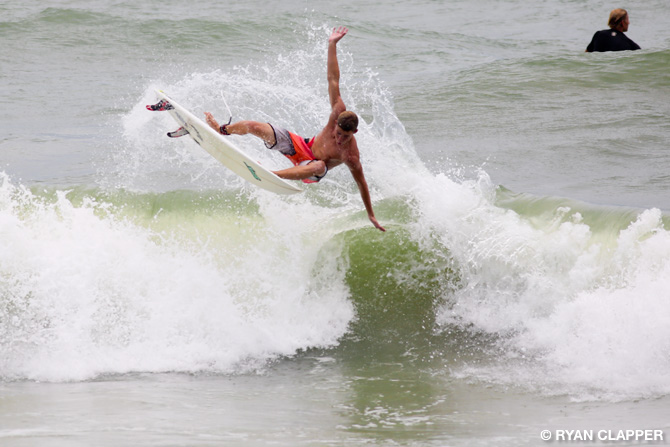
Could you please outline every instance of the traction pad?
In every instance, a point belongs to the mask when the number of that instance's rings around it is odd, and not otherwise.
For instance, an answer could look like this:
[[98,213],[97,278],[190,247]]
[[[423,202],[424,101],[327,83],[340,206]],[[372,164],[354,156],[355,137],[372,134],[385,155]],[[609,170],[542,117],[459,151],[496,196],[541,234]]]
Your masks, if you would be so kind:
[[148,105],[146,106],[147,110],[152,111],[165,111],[174,109],[174,108],[169,102],[165,100],[160,100],[157,104],[153,105]]

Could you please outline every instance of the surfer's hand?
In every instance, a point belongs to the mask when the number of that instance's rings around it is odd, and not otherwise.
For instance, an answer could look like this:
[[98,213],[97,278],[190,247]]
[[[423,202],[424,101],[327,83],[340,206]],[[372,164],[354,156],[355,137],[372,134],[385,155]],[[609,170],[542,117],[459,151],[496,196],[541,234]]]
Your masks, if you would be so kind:
[[218,134],[219,130],[219,126],[218,122],[214,119],[212,114],[208,112],[204,112],[206,119],[207,124],[214,129]]
[[346,27],[341,26],[338,28],[334,28],[329,39],[329,43],[336,43],[340,40],[347,34],[348,30]]
[[383,232],[387,231],[385,229],[385,228],[380,225],[374,216],[369,216],[369,219],[375,227]]

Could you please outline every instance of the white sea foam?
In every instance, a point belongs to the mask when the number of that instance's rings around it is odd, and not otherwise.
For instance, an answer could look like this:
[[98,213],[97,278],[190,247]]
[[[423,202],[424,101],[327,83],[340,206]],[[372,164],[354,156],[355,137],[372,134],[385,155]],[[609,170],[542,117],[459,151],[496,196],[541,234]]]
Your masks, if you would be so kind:
[[77,380],[104,374],[138,371],[194,371],[235,372],[257,368],[274,358],[314,346],[331,346],[345,330],[353,312],[337,266],[329,266],[327,278],[312,268],[321,246],[304,233],[294,232],[291,239],[260,231],[227,247],[229,257],[222,264],[218,248],[190,242],[115,218],[103,205],[92,200],[74,207],[63,190],[52,203],[3,178],[0,187],[0,233],[4,242],[0,255],[0,342],[1,356],[0,374],[4,379]]
[[[559,207],[553,220],[529,220],[512,211],[499,208],[490,202],[491,186],[484,173],[482,180],[455,185],[449,179],[437,179],[418,196],[426,220],[422,226],[440,234],[441,241],[461,265],[462,287],[438,315],[442,324],[453,324],[499,337],[497,349],[489,361],[465,366],[458,375],[554,394],[567,394],[576,399],[624,399],[664,395],[670,391],[670,362],[666,359],[670,337],[670,233],[664,227],[660,210],[647,210],[614,238],[608,239],[584,223],[581,214]],[[428,192],[438,187],[446,194],[436,195]]]

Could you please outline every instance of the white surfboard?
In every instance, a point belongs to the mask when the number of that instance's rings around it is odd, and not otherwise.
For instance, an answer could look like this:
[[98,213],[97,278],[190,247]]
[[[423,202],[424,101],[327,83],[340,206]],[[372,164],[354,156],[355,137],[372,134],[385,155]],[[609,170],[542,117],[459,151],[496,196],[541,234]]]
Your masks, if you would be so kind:
[[259,187],[278,194],[293,194],[303,191],[299,187],[279,177],[248,156],[231,142],[229,138],[225,137],[214,130],[207,124],[170,98],[163,91],[155,90],[160,100],[170,103],[163,109],[168,111],[172,117],[188,134],[198,144],[221,163],[236,174],[251,183]]

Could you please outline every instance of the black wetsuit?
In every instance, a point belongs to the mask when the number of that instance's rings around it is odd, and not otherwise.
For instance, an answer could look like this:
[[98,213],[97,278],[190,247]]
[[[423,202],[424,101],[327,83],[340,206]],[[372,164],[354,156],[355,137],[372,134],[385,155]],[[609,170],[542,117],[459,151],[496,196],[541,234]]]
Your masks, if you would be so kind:
[[637,50],[641,47],[630,39],[622,32],[611,29],[606,30],[602,30],[595,33],[591,42],[586,49],[587,52],[599,52],[614,51]]

